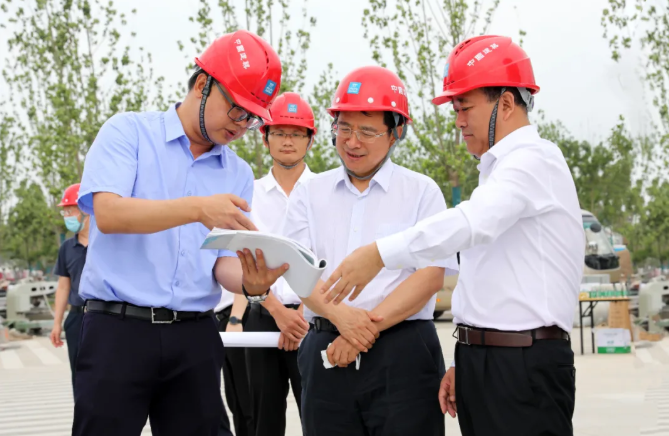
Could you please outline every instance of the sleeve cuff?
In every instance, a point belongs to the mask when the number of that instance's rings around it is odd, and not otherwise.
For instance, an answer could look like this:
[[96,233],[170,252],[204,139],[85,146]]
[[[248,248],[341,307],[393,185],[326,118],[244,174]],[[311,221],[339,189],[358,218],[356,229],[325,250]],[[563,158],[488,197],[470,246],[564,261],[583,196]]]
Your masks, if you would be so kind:
[[225,257],[238,257],[236,253],[229,250],[218,250],[218,254],[217,256],[218,258]]
[[400,232],[380,239],[376,241],[377,247],[386,269],[391,270],[397,270],[406,268],[415,267],[413,258],[408,249],[408,244],[405,243],[404,233]]

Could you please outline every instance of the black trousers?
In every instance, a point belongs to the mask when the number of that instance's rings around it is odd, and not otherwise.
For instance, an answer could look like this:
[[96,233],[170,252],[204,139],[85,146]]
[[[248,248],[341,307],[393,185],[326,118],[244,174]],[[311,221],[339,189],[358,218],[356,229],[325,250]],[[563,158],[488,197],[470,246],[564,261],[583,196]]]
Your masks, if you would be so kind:
[[[223,376],[225,387],[226,400],[229,408],[233,416],[233,420],[235,431],[235,436],[250,436],[254,435],[253,419],[250,396],[249,383],[246,367],[245,348],[225,348],[225,359],[223,367]],[[224,332],[228,324],[231,312],[231,306],[216,314],[219,321],[218,327],[220,332]],[[219,436],[223,436],[229,434],[230,427],[227,415],[224,410],[220,425]],[[242,326],[244,326],[248,317],[249,307],[248,305],[242,319]]]
[[168,324],[153,324],[147,321],[97,313],[88,312],[84,315],[81,341],[76,368],[75,402],[73,436],[139,436],[149,417],[153,436],[216,436],[224,406],[220,392],[220,375],[225,353],[214,316]]
[[457,344],[455,353],[456,399],[459,425],[463,436],[497,436],[502,435],[525,436],[573,436],[572,418],[575,404],[575,378],[574,355],[569,342],[565,340],[538,340],[530,347],[523,348],[478,346]]
[[355,362],[345,368],[324,369],[321,352],[339,336],[335,333],[311,330],[301,344],[298,355],[298,362],[302,378],[302,416],[303,432],[305,436],[445,436],[445,420],[438,401],[438,393],[441,380],[445,372],[444,360],[434,324],[431,320],[404,321],[383,332],[369,351],[362,354],[360,368],[356,371]]
[[[246,357],[251,393],[251,400],[256,430],[255,436],[285,436],[286,422],[287,398],[290,384],[301,416],[301,379],[297,364],[297,351],[288,352],[274,348],[246,348]],[[280,331],[275,321],[267,311],[258,304],[250,304],[251,308],[245,327],[245,331],[252,332],[276,332]]]
[[71,370],[71,375],[73,390],[75,385],[75,376],[76,372],[75,369],[76,360],[79,348],[83,316],[83,311],[79,312],[71,309],[64,322],[64,328],[68,350],[68,354]]

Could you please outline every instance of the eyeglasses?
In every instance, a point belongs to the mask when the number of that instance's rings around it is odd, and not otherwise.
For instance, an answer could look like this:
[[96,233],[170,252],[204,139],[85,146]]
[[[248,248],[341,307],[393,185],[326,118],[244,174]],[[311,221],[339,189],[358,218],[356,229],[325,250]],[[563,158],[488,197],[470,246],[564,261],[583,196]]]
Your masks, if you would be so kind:
[[386,135],[390,129],[384,132],[378,134],[374,134],[369,132],[353,130],[349,127],[343,127],[333,123],[332,128],[332,133],[336,136],[346,139],[352,138],[354,132],[356,137],[361,143],[374,143],[378,137]]
[[252,114],[248,111],[242,107],[234,103],[226,94],[218,82],[214,80],[214,83],[228,103],[231,105],[231,109],[229,110],[227,114],[229,118],[236,122],[240,122],[244,120],[247,120],[246,128],[249,130],[256,130],[261,127],[264,123],[263,119],[257,116]]
[[292,133],[288,134],[281,132],[271,132],[270,135],[276,138],[282,139],[286,137],[290,137],[294,140],[299,140],[303,139],[308,138],[308,135],[306,135],[298,133]]
[[61,216],[66,217],[71,216],[75,216],[79,215],[79,211],[77,210],[64,210],[64,209],[59,212]]

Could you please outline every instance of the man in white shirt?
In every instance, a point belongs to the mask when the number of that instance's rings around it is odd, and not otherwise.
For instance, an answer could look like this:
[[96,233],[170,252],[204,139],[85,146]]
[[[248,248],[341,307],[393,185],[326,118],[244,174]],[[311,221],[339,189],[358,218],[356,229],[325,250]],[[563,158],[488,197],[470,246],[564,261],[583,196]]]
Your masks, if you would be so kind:
[[[318,291],[305,300],[305,318],[311,323],[311,329],[299,347],[298,362],[302,379],[302,423],[304,436],[348,435],[445,435],[445,424],[437,399],[439,384],[445,369],[441,348],[432,319],[437,292],[442,285],[446,266],[450,266],[449,273],[457,273],[457,263],[442,260],[426,264],[420,271],[410,267],[395,271],[385,270],[369,285],[369,291],[363,298],[348,305],[328,306]],[[393,149],[405,133],[406,124],[410,121],[406,89],[398,76],[385,68],[371,66],[354,70],[340,82],[329,111],[334,118],[332,126],[333,140],[342,163],[341,167],[319,174],[298,187],[291,196],[283,230],[284,235],[297,241],[334,266],[355,249],[380,237],[393,234],[446,209],[445,200],[438,186],[432,179],[394,164],[389,158]]]
[[461,252],[461,266],[459,280],[453,296],[454,321],[458,326],[454,367],[445,375],[440,392],[441,408],[454,416],[457,412],[463,436],[512,435],[571,435],[575,395],[574,358],[569,339],[583,269],[585,240],[578,198],[572,176],[558,145],[540,138],[535,127],[530,125],[527,112],[533,107],[533,95],[538,91],[529,57],[508,37],[480,36],[464,41],[454,49],[447,61],[443,93],[432,101],[436,104],[452,103],[469,152],[479,160],[480,180],[470,199],[403,232],[383,238],[358,250],[342,262],[322,288],[324,293],[339,281],[326,298],[341,301],[355,287],[354,299],[383,267],[395,270],[409,266],[417,266]]
[[[257,436],[281,436],[285,435],[287,400],[290,383],[299,411],[301,406],[301,379],[297,364],[297,350],[300,342],[307,333],[309,327],[302,314],[303,310],[300,299],[282,278],[272,286],[267,299],[261,303],[250,303],[250,313],[244,327],[246,332],[269,331],[281,332],[278,349],[262,348],[246,348],[246,358],[251,394],[251,402]],[[306,155],[313,142],[317,130],[313,112],[309,104],[296,93],[287,92],[277,97],[271,108],[272,121],[260,128],[264,143],[273,159],[272,168],[267,175],[255,181],[251,219],[260,231],[278,234],[291,192],[312,177],[312,173],[304,161]]]
[[[249,387],[244,348],[225,347],[225,358],[222,369],[225,388],[225,394],[229,409],[232,414],[235,431],[235,436],[255,436],[254,423],[251,408]],[[245,296],[232,293],[223,288],[220,302],[214,309],[215,315],[218,322],[219,332],[243,332],[243,324],[248,320],[249,307]],[[226,411],[222,414],[217,436],[225,436],[230,435],[230,425]]]

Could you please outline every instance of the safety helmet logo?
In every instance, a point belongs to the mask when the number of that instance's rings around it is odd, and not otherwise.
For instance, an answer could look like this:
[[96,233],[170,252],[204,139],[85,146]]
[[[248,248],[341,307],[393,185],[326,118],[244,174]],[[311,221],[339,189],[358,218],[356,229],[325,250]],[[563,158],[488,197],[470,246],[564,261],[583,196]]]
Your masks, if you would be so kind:
[[297,104],[289,104],[288,107],[287,111],[290,113],[297,113],[298,109],[298,108]]
[[263,93],[269,96],[272,96],[276,88],[276,83],[270,79],[268,79],[263,91]]
[[361,82],[350,82],[349,85],[347,92],[347,94],[358,94],[361,88]]

